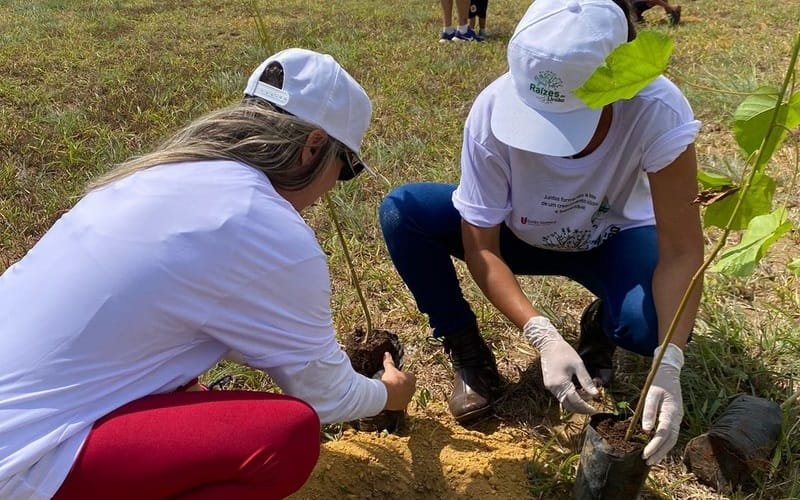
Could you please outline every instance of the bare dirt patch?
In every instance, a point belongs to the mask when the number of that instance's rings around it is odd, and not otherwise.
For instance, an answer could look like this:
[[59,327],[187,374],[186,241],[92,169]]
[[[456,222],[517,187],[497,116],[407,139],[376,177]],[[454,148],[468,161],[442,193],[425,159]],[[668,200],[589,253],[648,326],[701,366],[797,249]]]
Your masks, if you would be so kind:
[[490,432],[468,430],[456,424],[442,404],[437,402],[422,410],[410,409],[404,432],[399,435],[345,431],[341,439],[323,444],[319,462],[309,481],[292,499],[345,498],[359,499],[378,498],[432,498],[442,499],[495,497],[500,498],[525,498],[529,496],[527,468],[532,452],[530,436],[518,429],[502,426]]

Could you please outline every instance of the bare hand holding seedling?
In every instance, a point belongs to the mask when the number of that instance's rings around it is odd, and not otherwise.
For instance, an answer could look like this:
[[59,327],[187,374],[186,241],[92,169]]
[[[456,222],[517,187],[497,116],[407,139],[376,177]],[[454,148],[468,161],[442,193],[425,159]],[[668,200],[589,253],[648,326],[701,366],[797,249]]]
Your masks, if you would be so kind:
[[382,375],[380,373],[380,379],[386,387],[387,391],[387,401],[384,410],[405,410],[414,395],[416,386],[416,377],[410,373],[400,371],[396,366],[390,353],[386,352],[384,356]]

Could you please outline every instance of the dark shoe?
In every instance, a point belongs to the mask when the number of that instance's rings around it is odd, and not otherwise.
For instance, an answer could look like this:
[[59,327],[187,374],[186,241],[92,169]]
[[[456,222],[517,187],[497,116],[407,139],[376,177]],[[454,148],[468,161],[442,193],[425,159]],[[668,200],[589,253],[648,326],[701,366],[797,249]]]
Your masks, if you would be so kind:
[[476,34],[473,29],[468,27],[465,33],[460,32],[457,29],[453,38],[453,41],[476,41]]
[[602,308],[602,303],[600,299],[596,299],[583,312],[580,323],[580,338],[577,351],[590,375],[594,379],[596,384],[606,387],[612,383],[614,378],[613,363],[613,356],[616,346],[602,330],[600,319]]
[[500,386],[500,379],[497,370],[496,361],[491,349],[487,346],[476,325],[464,330],[444,337],[443,343],[445,351],[450,357],[454,371],[455,377],[452,394],[448,402],[449,409],[459,424],[464,424],[485,415],[491,410],[492,400],[492,393]]

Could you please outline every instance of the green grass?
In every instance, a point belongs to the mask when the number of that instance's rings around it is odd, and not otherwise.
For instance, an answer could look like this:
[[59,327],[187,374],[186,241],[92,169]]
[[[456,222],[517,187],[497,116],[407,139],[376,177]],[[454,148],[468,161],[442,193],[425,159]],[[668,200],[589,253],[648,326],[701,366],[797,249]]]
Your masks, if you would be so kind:
[[[80,195],[87,180],[130,155],[148,151],[178,127],[205,112],[236,101],[251,70],[273,50],[296,45],[331,53],[360,81],[372,98],[375,110],[365,147],[366,158],[379,175],[362,177],[332,192],[376,327],[397,331],[406,345],[408,367],[417,373],[423,393],[417,401],[444,400],[449,390],[449,367],[438,349],[426,343],[427,325],[387,258],[376,221],[377,205],[393,185],[424,180],[457,182],[462,123],[477,92],[506,69],[505,44],[528,1],[492,0],[487,24],[492,37],[483,44],[438,44],[439,12],[437,2],[404,4],[358,0],[311,2],[292,0],[225,3],[211,0],[168,2],[105,0],[0,0],[0,200],[0,271],[16,261]],[[784,401],[800,386],[800,288],[784,266],[798,254],[796,233],[770,254],[750,279],[732,279],[709,275],[693,344],[689,346],[683,380],[687,419],[672,461],[652,472],[645,493],[652,498],[717,498],[706,488],[700,487],[680,464],[678,451],[690,438],[707,429],[735,394],[743,392]],[[671,34],[676,44],[669,74],[685,92],[704,127],[696,144],[702,168],[741,170],[729,126],[733,110],[747,92],[762,84],[779,84],[786,67],[800,9],[796,2],[683,0],[683,24],[672,30],[659,8],[646,13],[646,27]],[[530,368],[531,350],[509,324],[485,301],[460,264],[466,295],[475,308],[486,336],[491,339],[506,375],[517,382],[517,390],[503,401],[497,412],[506,424],[539,429],[553,418],[552,398],[536,391],[536,370]],[[800,498],[800,433],[797,401],[784,408],[786,423],[772,469],[758,473],[744,491],[729,493],[730,498]],[[305,214],[330,257],[335,321],[341,334],[363,324],[364,319],[325,206],[321,204]],[[574,475],[576,447],[532,431],[541,446],[528,467],[532,497],[550,498],[566,493]],[[578,287],[560,279],[523,278],[524,290],[554,319],[567,338],[575,339],[579,314],[590,297]],[[797,218],[797,195],[786,188],[796,168],[798,137],[795,133],[770,167],[795,222]],[[204,377],[209,381],[229,374],[240,388],[272,387],[264,374],[225,362]],[[644,360],[622,356],[619,389],[633,397],[648,368]],[[261,35],[253,14],[255,7],[263,17]]]

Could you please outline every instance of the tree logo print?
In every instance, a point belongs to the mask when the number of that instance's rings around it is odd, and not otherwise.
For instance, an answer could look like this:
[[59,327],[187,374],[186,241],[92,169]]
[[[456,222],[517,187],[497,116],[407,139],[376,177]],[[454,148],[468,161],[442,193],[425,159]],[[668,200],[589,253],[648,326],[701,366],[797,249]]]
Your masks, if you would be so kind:
[[554,72],[547,70],[549,71],[543,71],[537,74],[535,78],[536,82],[543,86],[554,90],[562,86],[564,81],[560,78]]
[[534,93],[539,100],[546,103],[564,103],[566,96],[558,90],[563,86],[563,81],[557,74],[552,71],[547,70],[539,72],[534,78],[534,81],[530,83],[529,90]]

